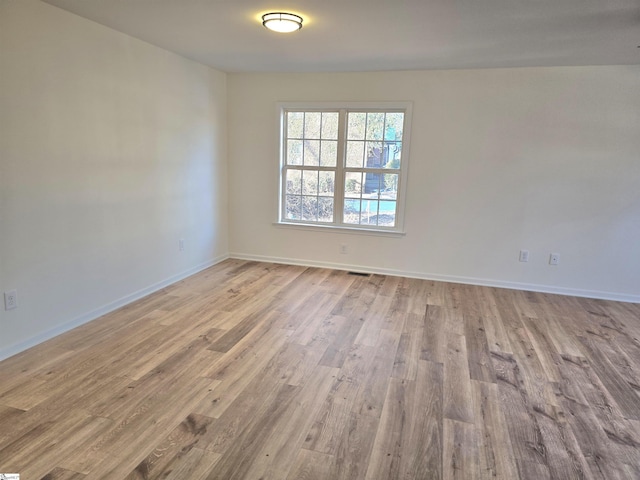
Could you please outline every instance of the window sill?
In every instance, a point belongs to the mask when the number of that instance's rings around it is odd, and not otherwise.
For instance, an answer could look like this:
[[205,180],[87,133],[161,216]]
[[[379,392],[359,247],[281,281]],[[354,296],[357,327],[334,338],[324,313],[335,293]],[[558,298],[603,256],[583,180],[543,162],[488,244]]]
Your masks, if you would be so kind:
[[298,223],[276,222],[272,224],[279,228],[293,229],[320,232],[326,232],[352,234],[375,236],[394,237],[402,237],[406,235],[405,231],[389,230],[383,230],[367,228],[363,228],[329,225],[321,225]]

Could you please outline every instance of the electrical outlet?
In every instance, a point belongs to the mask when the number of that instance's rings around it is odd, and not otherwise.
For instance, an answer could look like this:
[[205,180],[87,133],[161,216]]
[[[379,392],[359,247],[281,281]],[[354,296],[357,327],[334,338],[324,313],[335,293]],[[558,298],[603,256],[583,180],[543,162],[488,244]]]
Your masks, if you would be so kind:
[[528,262],[529,260],[529,251],[527,250],[520,250],[519,259],[520,262]]
[[182,239],[179,239],[179,251],[184,251],[185,246],[184,239],[180,238]]
[[5,292],[4,293],[5,310],[9,310],[16,309],[18,306],[18,302],[17,291],[16,289]]
[[549,263],[551,265],[558,265],[560,261],[560,254],[556,253],[552,253],[550,254]]
[[341,244],[340,247],[340,253],[343,254],[347,254],[348,252],[348,248],[347,244]]

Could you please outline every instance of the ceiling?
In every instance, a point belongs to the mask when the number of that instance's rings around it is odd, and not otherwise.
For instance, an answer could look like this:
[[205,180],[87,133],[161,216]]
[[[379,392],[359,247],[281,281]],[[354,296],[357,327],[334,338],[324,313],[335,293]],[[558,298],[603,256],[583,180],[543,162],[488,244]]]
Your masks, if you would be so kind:
[[[547,66],[640,64],[640,0],[271,0],[42,0],[49,3],[150,43],[226,72],[325,72]],[[300,14],[305,20],[303,29],[292,34],[272,33],[260,25],[260,14],[280,10]]]

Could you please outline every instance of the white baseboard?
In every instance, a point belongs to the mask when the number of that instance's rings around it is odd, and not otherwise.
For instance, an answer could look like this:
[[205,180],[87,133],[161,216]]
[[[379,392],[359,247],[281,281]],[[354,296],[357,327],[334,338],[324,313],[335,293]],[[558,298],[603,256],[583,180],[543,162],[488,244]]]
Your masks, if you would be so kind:
[[425,273],[338,263],[313,261],[298,259],[235,253],[231,253],[227,255],[220,256],[121,298],[53,328],[37,334],[26,340],[0,350],[0,361],[5,359],[99,317],[221,262],[229,258],[255,261],[335,269],[422,279],[520,290],[573,296],[633,303],[640,303],[640,296],[615,293],[533,284],[477,278]]
[[63,324],[35,335],[26,340],[0,350],[0,361],[5,359],[52,338],[115,310],[179,281],[203,270],[219,263],[229,258],[229,255],[223,255],[204,263],[191,268],[180,273],[123,297],[77,317]]
[[417,272],[337,263],[312,261],[297,259],[236,253],[230,253],[228,257],[237,259],[315,267],[397,276],[447,282],[521,290],[528,291],[572,296],[616,301],[632,303],[640,303],[640,295],[621,294],[614,292],[597,291],[562,287],[487,279],[472,277],[467,277]]

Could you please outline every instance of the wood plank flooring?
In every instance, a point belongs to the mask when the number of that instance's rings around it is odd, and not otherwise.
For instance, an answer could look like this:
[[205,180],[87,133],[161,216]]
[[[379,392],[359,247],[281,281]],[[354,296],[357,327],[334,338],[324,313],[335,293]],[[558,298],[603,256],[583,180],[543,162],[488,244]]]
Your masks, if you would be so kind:
[[640,479],[640,305],[376,275],[359,276],[340,271],[229,260],[0,363],[0,472],[21,472],[21,480],[40,479],[336,480],[499,479]]

